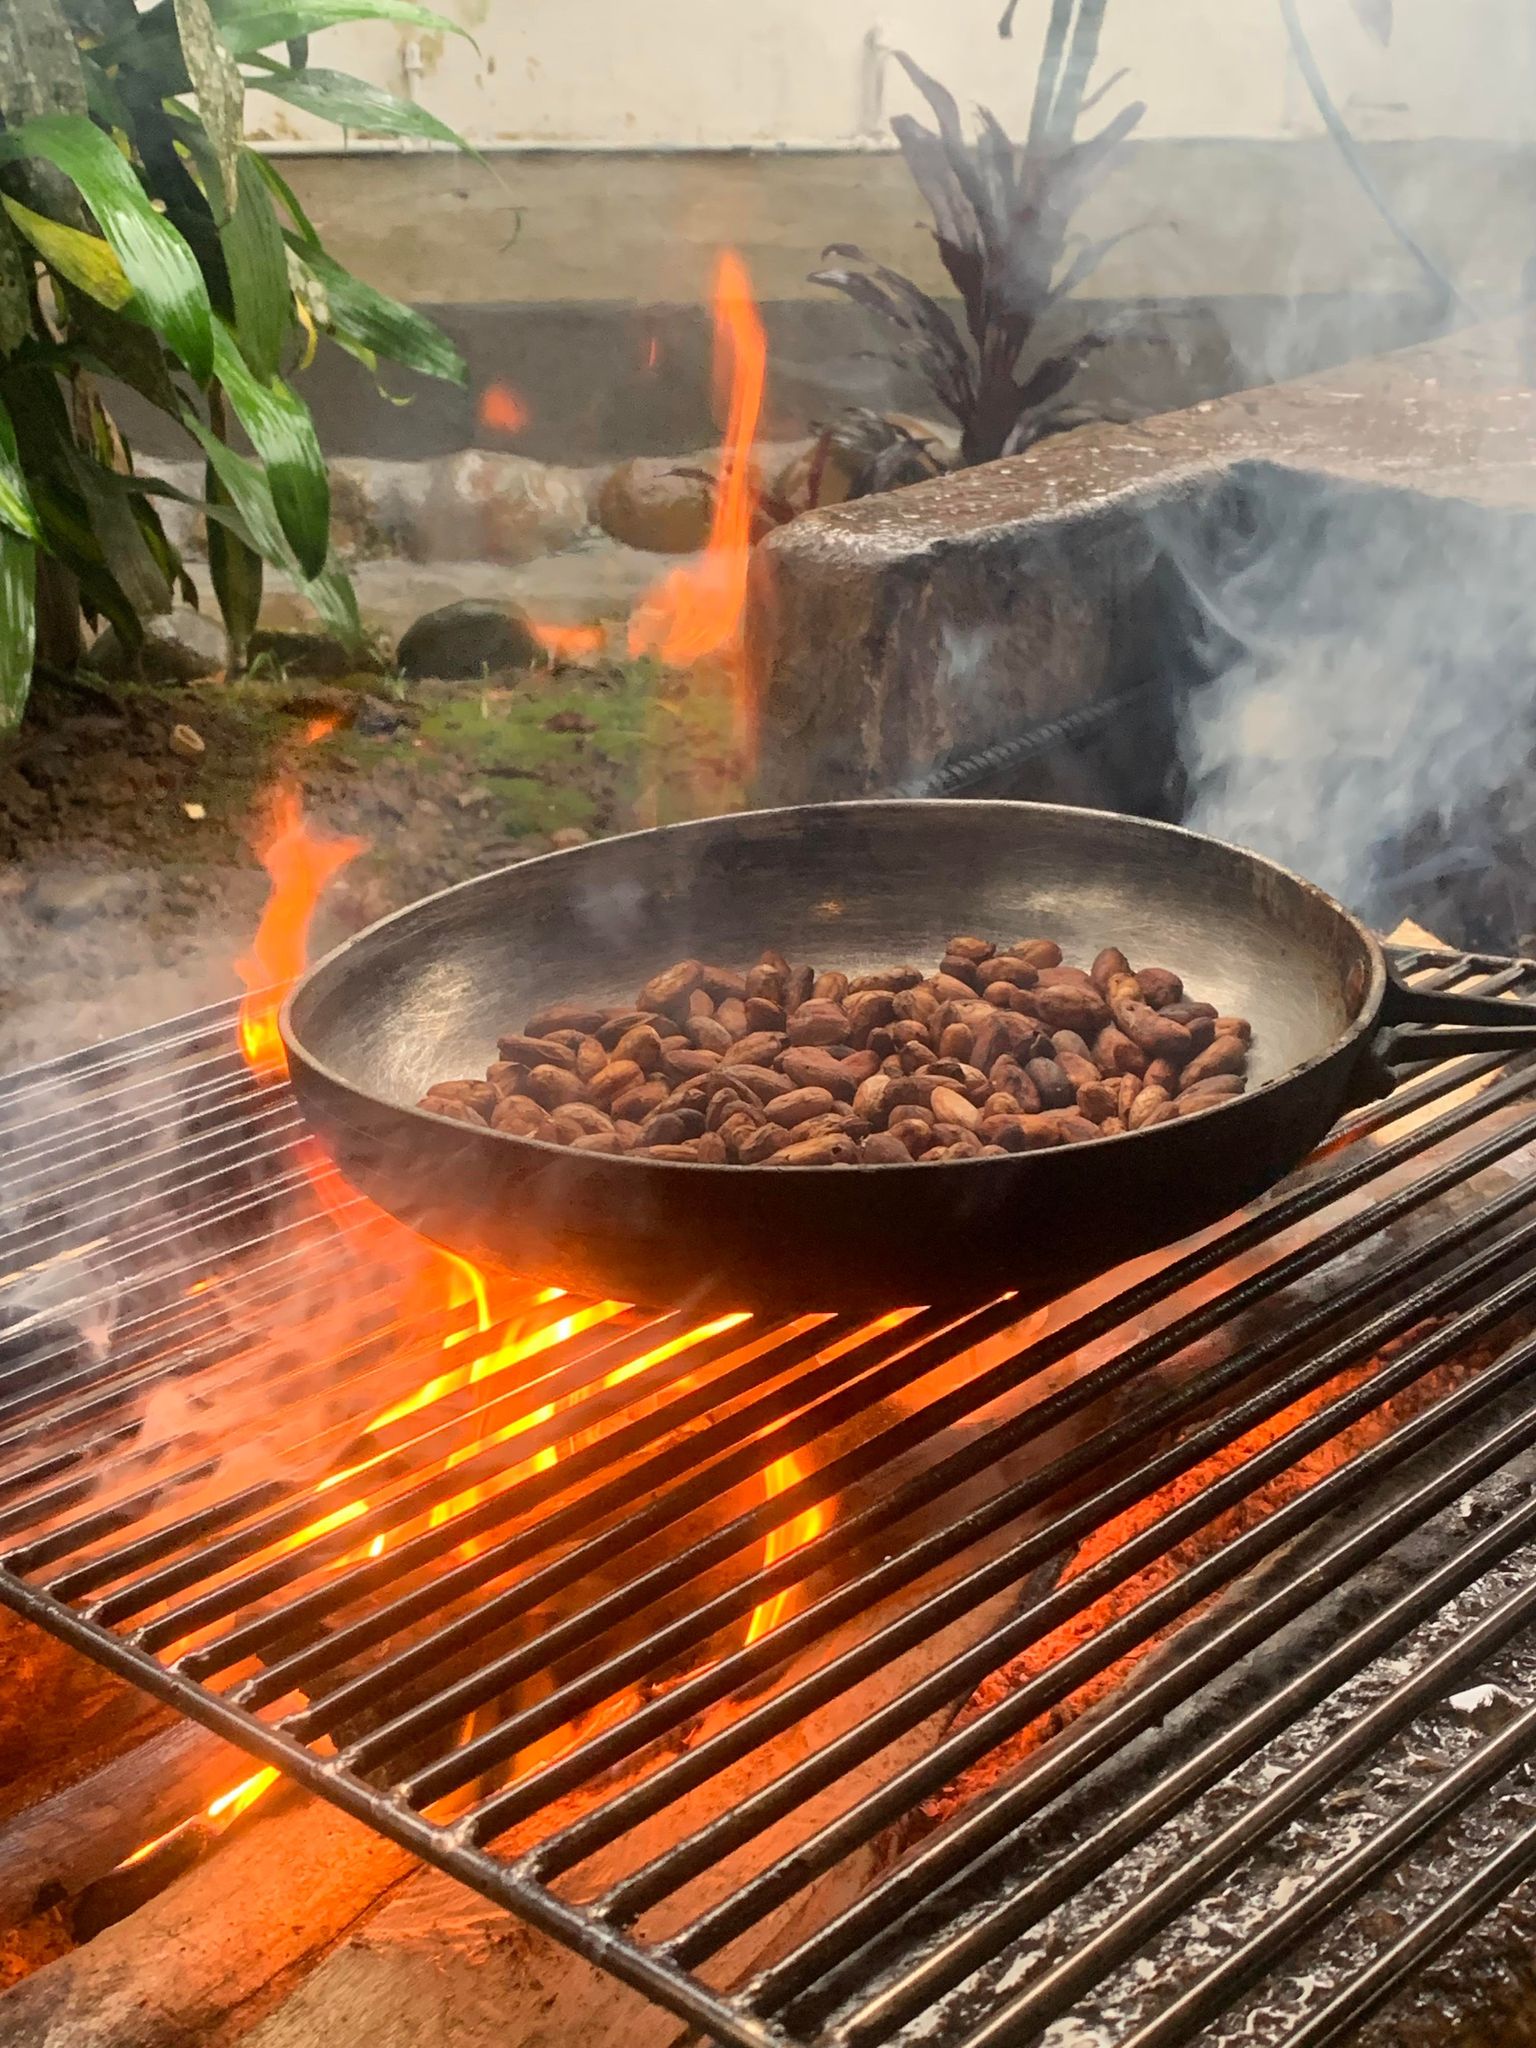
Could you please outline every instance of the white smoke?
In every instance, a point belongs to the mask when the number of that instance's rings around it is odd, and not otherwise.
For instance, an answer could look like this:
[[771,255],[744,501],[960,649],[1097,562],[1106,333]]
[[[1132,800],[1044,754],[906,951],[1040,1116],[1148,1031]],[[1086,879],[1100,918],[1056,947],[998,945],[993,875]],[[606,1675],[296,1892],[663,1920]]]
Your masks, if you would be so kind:
[[1192,789],[1187,821],[1198,829],[1268,854],[1314,879],[1363,914],[1389,922],[1528,840],[1536,821],[1526,770],[1536,678],[1536,529],[1527,518],[1457,500],[1393,489],[1365,489],[1257,465],[1236,473],[1215,519],[1184,524],[1162,535],[1200,619],[1208,680],[1192,689],[1185,708],[1182,752]]

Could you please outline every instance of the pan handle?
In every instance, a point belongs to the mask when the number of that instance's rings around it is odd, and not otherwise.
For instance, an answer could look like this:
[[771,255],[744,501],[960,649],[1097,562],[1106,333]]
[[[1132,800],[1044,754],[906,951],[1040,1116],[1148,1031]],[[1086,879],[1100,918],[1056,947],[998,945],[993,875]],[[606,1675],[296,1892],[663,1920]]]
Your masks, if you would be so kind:
[[1413,987],[1402,980],[1389,963],[1387,984],[1380,1014],[1381,1029],[1373,1044],[1375,1061],[1389,1069],[1428,1059],[1478,1053],[1536,1051],[1536,1004],[1491,997],[1464,996]]

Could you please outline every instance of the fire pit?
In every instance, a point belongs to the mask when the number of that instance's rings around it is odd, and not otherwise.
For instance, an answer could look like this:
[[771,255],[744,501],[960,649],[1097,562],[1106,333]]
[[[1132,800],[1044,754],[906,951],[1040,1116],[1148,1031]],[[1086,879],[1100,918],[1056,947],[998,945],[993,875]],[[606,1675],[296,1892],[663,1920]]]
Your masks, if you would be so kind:
[[[5,1198],[0,1337],[0,1599],[17,1614],[364,1824],[376,1887],[418,1857],[716,2039],[739,2043],[1027,2040],[1059,2021],[1092,2043],[1346,2039],[1425,1965],[1469,1938],[1489,1967],[1523,1950],[1505,1898],[1536,1865],[1536,1834],[1512,1789],[1530,1750],[1536,1279],[1536,1066],[1491,1055],[1435,1063],[1339,1130],[1303,1173],[1258,1211],[1025,1319],[1009,1299],[864,1317],[713,1315],[497,1289],[380,1216],[312,1151],[283,1080],[241,1060],[233,1010],[221,1008],[13,1077],[0,1092]],[[0,1823],[0,1898],[14,1923],[95,1883],[100,1916],[158,1924],[134,1893],[128,1840],[95,1850],[36,1823],[66,1789]],[[123,1992],[123,2032],[84,2029],[103,1982],[89,1941],[25,1976],[0,2001],[0,2037],[40,2043],[63,2012],[94,2042],[161,2040]],[[199,1815],[224,1752],[155,1715],[113,1737],[120,1797],[160,1744],[190,1743],[138,1844]],[[1536,966],[1422,954],[1401,962],[1416,978],[1481,994],[1532,990]],[[222,1789],[258,1802],[270,1780],[235,1762]],[[1418,2039],[1419,2008],[1398,2002],[1380,2039]],[[216,2039],[207,1995],[174,2039]]]

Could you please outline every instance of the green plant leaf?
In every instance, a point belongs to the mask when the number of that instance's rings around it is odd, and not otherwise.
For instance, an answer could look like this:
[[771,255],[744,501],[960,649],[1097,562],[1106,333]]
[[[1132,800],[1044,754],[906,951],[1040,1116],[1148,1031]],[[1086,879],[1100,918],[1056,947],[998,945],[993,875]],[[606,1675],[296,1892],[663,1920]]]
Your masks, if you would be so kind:
[[0,160],[37,156],[54,164],[78,188],[133,285],[140,313],[201,382],[212,369],[211,313],[206,285],[193,252],[174,227],[154,211],[128,162],[107,136],[85,116],[42,116],[0,136]]
[[34,541],[42,541],[42,530],[22,468],[10,414],[0,401],[0,522],[6,529]]
[[377,397],[397,408],[406,408],[414,402],[411,396],[392,393],[382,381],[378,356],[374,351],[339,331],[333,330],[330,337],[336,345],[360,363],[372,379]]
[[286,541],[306,578],[320,575],[329,554],[330,483],[313,423],[306,407],[280,379],[258,380],[248,367],[227,325],[214,321],[214,355],[217,376],[240,423],[261,460],[275,511]]
[[243,354],[255,377],[270,380],[277,372],[291,316],[287,250],[268,186],[258,171],[254,152],[242,150],[237,163],[238,202],[231,218],[220,231],[234,305],[236,334]]
[[[260,554],[228,521],[210,518],[207,525],[208,557],[211,578],[236,661],[243,663],[248,642],[258,623],[263,590],[264,563]],[[232,502],[211,460],[206,467],[205,493],[210,506],[234,509]]]
[[244,79],[218,32],[209,0],[173,0],[183,57],[197,98],[199,115],[214,150],[221,178],[226,219],[235,212],[239,199],[237,164],[243,141]]
[[[170,540],[154,502],[154,495],[135,490],[128,495],[133,515],[167,585],[181,596],[182,600],[194,609],[198,608],[198,592],[186,569],[179,551]],[[137,479],[130,477],[122,481],[137,484]]]
[[439,12],[409,0],[213,0],[214,11],[226,44],[237,57],[252,54],[279,42],[288,43],[336,24],[357,20],[391,21],[470,39],[466,29]]
[[133,319],[131,310],[117,313],[56,277],[55,287],[68,313],[68,341],[57,353],[62,368],[79,367],[130,386],[158,410],[178,419],[182,402],[170,377],[172,362],[151,330]]
[[421,373],[462,385],[467,382],[467,367],[459,350],[437,324],[352,275],[328,254],[290,237],[289,241],[324,289],[334,332],[373,352]]
[[[414,0],[212,0],[212,11],[225,47],[237,58],[252,58],[276,43],[292,44],[314,32],[345,22],[385,20],[471,39],[461,25]],[[139,17],[134,28],[112,38],[96,52],[101,62],[126,64],[157,76],[166,91],[181,91],[185,85],[169,82],[181,68],[172,0],[163,0]]]
[[39,214],[8,197],[0,196],[0,207],[53,270],[92,299],[114,311],[122,311],[134,298],[134,287],[115,251],[103,238],[64,225]]
[[67,462],[69,475],[86,508],[104,566],[136,613],[144,617],[169,609],[171,598],[170,579],[163,571],[136,518],[132,498],[113,487],[114,476],[73,443],[61,451]]
[[290,186],[269,157],[253,151],[252,160],[271,193],[286,210],[300,239],[300,244],[306,249],[320,245],[320,238],[317,230]]
[[37,550],[32,542],[11,531],[0,530],[0,733],[12,731],[19,725],[30,688],[35,646],[36,610],[35,602]]
[[210,504],[210,534],[213,524],[227,524],[228,509],[232,505],[252,543],[265,560],[291,573],[325,625],[354,651],[364,640],[355,595],[350,581],[330,557],[318,576],[306,577],[296,561],[278,518],[265,471],[231,448],[189,410],[183,422],[199,442],[228,499],[228,505]]
[[328,70],[304,69],[266,72],[251,81],[259,89],[336,125],[371,133],[440,140],[469,155],[479,155],[457,131],[422,106],[348,74]]

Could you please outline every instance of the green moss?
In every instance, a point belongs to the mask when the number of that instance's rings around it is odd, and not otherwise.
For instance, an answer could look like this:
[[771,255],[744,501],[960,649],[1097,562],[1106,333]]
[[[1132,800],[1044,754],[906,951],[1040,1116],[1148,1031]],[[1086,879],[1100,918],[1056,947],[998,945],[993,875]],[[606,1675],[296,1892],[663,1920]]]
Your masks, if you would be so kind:
[[729,680],[720,675],[675,675],[644,661],[589,670],[572,667],[510,687],[497,687],[426,700],[417,732],[417,767],[427,771],[435,755],[443,773],[469,772],[488,786],[501,827],[511,836],[544,834],[572,825],[603,833],[736,808],[742,801],[742,771],[733,742]]

